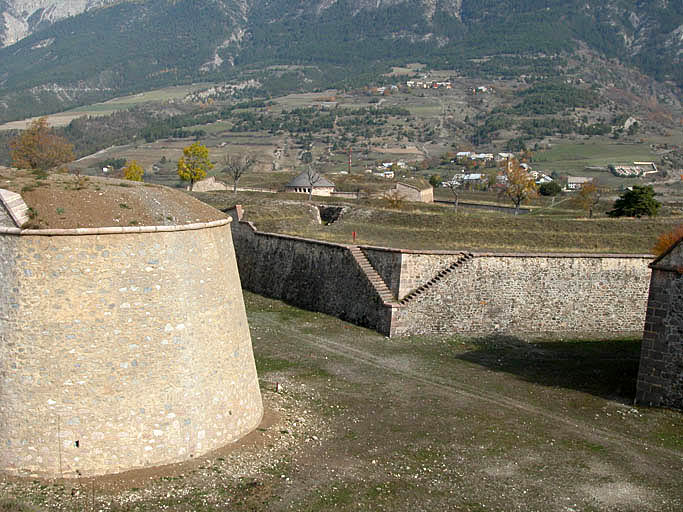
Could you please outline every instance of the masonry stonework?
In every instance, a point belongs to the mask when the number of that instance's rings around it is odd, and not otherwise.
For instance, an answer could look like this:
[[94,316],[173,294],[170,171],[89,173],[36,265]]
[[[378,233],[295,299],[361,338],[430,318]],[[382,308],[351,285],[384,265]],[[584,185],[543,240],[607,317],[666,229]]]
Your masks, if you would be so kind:
[[651,264],[652,272],[637,385],[636,401],[641,404],[676,408],[683,410],[683,243],[679,242],[668,252]]
[[[361,271],[350,256],[353,247],[260,232],[251,223],[233,222],[235,243],[241,279],[246,289],[271,297],[282,299],[303,308],[324,312],[389,335],[405,335],[435,333],[452,334],[481,334],[500,332],[558,337],[569,336],[618,336],[642,332],[649,284],[648,255],[532,254],[478,254],[444,251],[418,251],[362,246],[361,250],[393,295],[390,301],[379,300],[367,274]],[[239,207],[231,213],[238,219]]]
[[280,299],[302,308],[329,314],[359,325],[375,329],[386,334],[390,332],[392,309],[384,305],[380,297],[359,266],[346,246],[288,236],[260,233],[249,222],[234,222],[233,232],[241,281],[245,289],[270,297]]
[[71,233],[44,237],[33,231],[5,230],[0,236],[0,469],[16,474],[60,477],[113,473],[139,467],[178,462],[207,452],[239,438],[258,426],[263,410],[229,225],[225,219],[192,229],[168,227],[151,228],[153,232],[121,232],[128,228],[103,228],[101,234],[81,234],[98,230],[65,230]]
[[[470,260],[400,308],[395,317],[394,333],[400,334],[451,333],[486,333],[497,332],[559,336],[570,335],[596,335],[606,336],[638,333],[642,328],[648,290],[647,269],[647,257],[579,255],[528,255],[474,254]],[[420,261],[444,268],[451,261],[446,257],[428,260],[409,254],[405,258],[416,261],[416,265],[404,264],[403,268],[414,268],[421,276],[426,271]],[[407,281],[414,279],[410,272]]]
[[408,201],[430,203],[434,202],[433,193],[433,188],[430,186],[423,188],[405,183],[398,182],[395,188],[401,197]]

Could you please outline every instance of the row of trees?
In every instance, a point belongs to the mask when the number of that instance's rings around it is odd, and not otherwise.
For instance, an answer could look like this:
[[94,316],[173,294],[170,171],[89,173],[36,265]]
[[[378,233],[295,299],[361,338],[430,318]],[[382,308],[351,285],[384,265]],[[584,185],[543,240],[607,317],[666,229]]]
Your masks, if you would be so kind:
[[[75,159],[72,144],[63,137],[56,135],[49,126],[46,116],[32,122],[27,129],[9,142],[10,154],[13,166],[43,172],[50,170],[68,163]],[[195,182],[205,178],[207,174],[215,165],[210,161],[208,148],[197,141],[183,150],[183,156],[178,160],[177,171],[180,178],[185,181],[189,181],[191,189]],[[223,171],[233,178],[235,193],[240,179],[254,165],[255,159],[248,155],[227,155],[223,162]],[[122,170],[124,178],[133,181],[143,181],[144,169],[136,160],[126,161]]]

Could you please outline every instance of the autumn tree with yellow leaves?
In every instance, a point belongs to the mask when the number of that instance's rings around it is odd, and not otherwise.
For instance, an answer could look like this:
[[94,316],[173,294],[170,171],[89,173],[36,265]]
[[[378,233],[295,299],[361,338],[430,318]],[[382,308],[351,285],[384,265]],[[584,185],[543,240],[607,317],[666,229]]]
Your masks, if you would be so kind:
[[580,208],[588,212],[588,217],[592,219],[594,208],[597,206],[601,199],[603,190],[597,180],[592,180],[582,184],[580,189],[574,198],[573,203]]
[[537,195],[537,186],[532,176],[515,160],[511,160],[507,162],[505,172],[505,182],[500,185],[499,195],[512,201],[515,207],[515,215],[519,214],[519,209],[522,203]]
[[123,169],[123,175],[126,180],[137,181],[143,181],[144,170],[135,159],[126,163],[126,165]]
[[73,145],[64,138],[55,134],[48,124],[47,117],[42,117],[31,122],[28,128],[19,135],[10,141],[9,146],[13,166],[18,168],[45,171],[74,160]]
[[207,173],[214,167],[209,158],[209,153],[208,148],[198,142],[196,142],[191,145],[184,148],[183,155],[179,160],[177,166],[178,175],[182,180],[190,182],[190,190],[193,189],[194,183],[206,177]]

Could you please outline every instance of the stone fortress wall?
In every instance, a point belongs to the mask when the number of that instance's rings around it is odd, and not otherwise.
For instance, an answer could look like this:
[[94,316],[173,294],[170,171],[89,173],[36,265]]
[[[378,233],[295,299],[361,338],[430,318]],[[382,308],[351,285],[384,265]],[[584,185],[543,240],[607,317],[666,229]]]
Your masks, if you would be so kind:
[[250,222],[233,222],[233,236],[242,286],[247,290],[266,296],[279,299],[301,308],[326,313],[356,324],[388,333],[391,327],[392,308],[384,304],[381,298],[356,262],[346,246],[284,235],[260,233]]
[[652,271],[651,280],[637,385],[636,401],[641,404],[670,407],[683,410],[683,239],[651,264]]
[[[416,251],[364,246],[356,247],[259,232],[249,222],[233,222],[234,239],[243,287],[260,294],[285,300],[295,305],[335,315],[346,320],[375,329],[386,335],[405,335],[439,333],[491,334],[495,332],[556,337],[575,336],[619,336],[627,334],[642,334],[649,284],[649,255],[539,254],[504,254],[437,251]],[[361,251],[392,296],[383,298],[357,261],[345,254]],[[238,220],[241,211],[237,208],[228,213]]]
[[177,462],[200,455],[238,439],[259,425],[263,410],[228,218],[196,225],[58,230],[0,229],[0,469],[17,474],[55,477],[114,473],[133,468]]
[[[497,254],[475,253],[470,258],[420,293],[406,300],[395,316],[393,327],[396,334],[450,333],[454,332],[524,334],[559,336],[617,336],[627,334],[642,334],[648,290],[648,256],[565,254]],[[404,254],[402,269],[408,270],[400,279],[409,283],[408,289],[416,285],[415,275],[422,279],[430,267],[434,269],[447,268],[452,256]]]

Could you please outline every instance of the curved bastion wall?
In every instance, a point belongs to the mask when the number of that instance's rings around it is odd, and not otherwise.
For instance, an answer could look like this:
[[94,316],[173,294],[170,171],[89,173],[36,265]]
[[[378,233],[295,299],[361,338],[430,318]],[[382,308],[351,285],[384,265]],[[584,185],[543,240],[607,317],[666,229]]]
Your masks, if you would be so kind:
[[23,230],[0,227],[0,469],[22,475],[65,477],[113,473],[140,467],[184,461],[239,439],[259,425],[263,410],[228,218],[213,222],[184,226],[58,230]]

